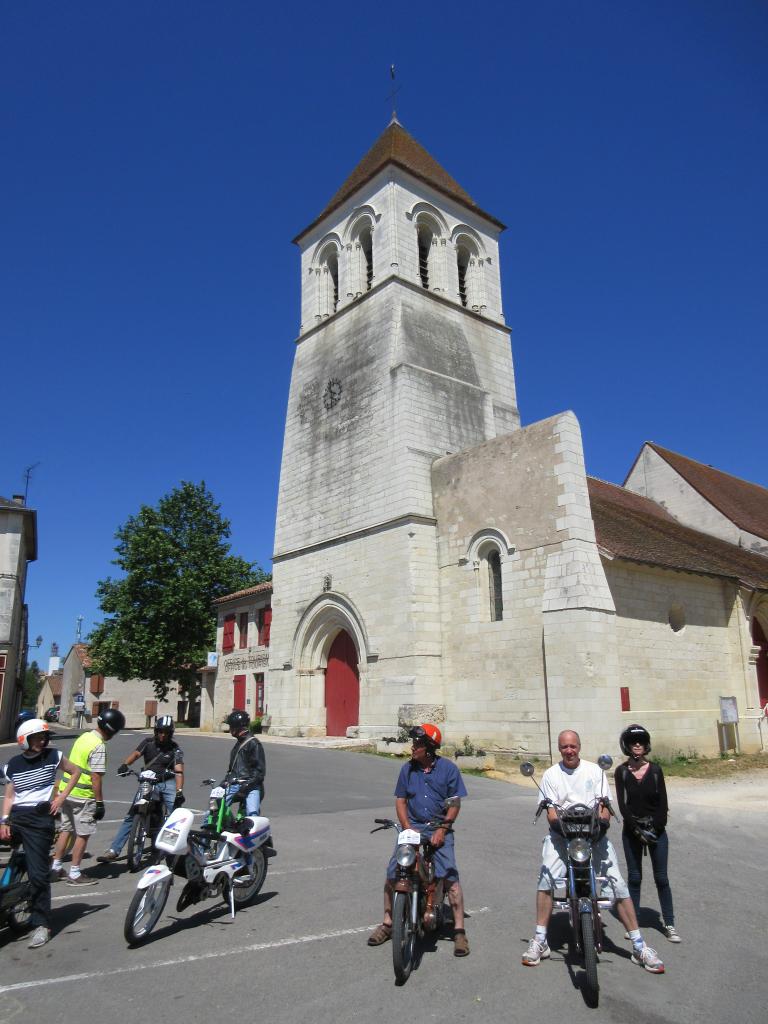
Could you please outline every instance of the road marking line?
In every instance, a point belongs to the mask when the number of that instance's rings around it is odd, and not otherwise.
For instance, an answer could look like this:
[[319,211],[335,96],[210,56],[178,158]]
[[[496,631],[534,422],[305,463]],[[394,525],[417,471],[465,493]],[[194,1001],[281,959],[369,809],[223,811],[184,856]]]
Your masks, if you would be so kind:
[[83,890],[79,890],[75,893],[56,897],[52,897],[52,902],[82,898],[84,896],[94,896],[120,894],[124,890],[101,890],[97,888],[89,888],[88,891]]
[[[350,936],[363,933],[372,929],[375,925],[368,924],[358,927],[278,940],[272,942],[255,944],[224,950],[211,951],[163,961],[153,961],[143,964],[112,968],[106,972],[110,975],[135,973],[145,970],[154,970],[165,967],[173,967],[207,960],[304,944],[330,939]],[[71,982],[85,981],[104,977],[104,971],[87,972],[55,978],[46,978],[0,986],[0,994]],[[491,911],[488,906],[473,910],[467,910],[467,914],[471,916]]]
[[268,877],[298,873],[325,871],[358,866],[358,862],[351,862],[331,865],[304,867],[289,869],[270,871]]

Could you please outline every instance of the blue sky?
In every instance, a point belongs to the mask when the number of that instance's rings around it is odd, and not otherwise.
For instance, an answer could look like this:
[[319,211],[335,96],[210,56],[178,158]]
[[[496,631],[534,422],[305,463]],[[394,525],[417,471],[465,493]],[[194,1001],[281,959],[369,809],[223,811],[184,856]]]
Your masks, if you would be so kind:
[[28,503],[38,510],[39,556],[29,575],[30,634],[68,649],[80,614],[86,631],[99,617],[95,583],[110,573],[115,529],[143,503],[153,503],[182,479],[205,480],[232,523],[233,550],[269,569],[285,407],[299,315],[299,251],[289,242],[321,209],[388,122],[389,64],[397,65],[399,119],[479,203],[509,226],[502,237],[501,268],[524,424],[572,407],[581,421],[589,472],[620,483],[646,438],[767,486],[764,410],[768,308],[768,141],[768,6],[759,0],[691,0],[445,3],[258,4],[254,2],[81,2],[4,4],[0,10],[0,239],[0,342],[4,375],[0,495],[22,492],[24,468],[36,462]]

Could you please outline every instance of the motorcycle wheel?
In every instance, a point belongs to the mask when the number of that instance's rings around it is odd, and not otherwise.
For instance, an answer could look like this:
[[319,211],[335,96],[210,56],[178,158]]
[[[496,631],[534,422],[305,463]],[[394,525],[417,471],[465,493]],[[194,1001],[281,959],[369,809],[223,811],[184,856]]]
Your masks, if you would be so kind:
[[146,824],[146,820],[142,814],[136,814],[133,819],[126,849],[128,866],[130,872],[134,873],[140,870],[146,844],[149,838],[147,833]]
[[581,935],[586,977],[586,985],[588,993],[596,1003],[599,993],[599,986],[597,968],[597,953],[595,945],[594,924],[591,910],[582,910],[580,918]]
[[172,876],[168,876],[144,889],[137,890],[129,905],[124,924],[124,936],[129,945],[139,945],[147,939],[162,913],[166,903],[172,882]]
[[261,849],[256,849],[252,855],[251,876],[248,884],[234,886],[233,893],[234,902],[237,907],[244,906],[254,898],[262,888],[266,877],[268,862]]
[[413,965],[416,934],[411,919],[411,898],[409,894],[395,892],[392,910],[392,936],[393,966],[396,980],[398,984],[404,984],[410,975]]
[[[7,913],[6,921],[10,930],[16,934],[22,934],[29,930],[31,923],[31,901],[28,895],[22,897]],[[26,868],[17,868],[13,874],[10,885],[26,885],[29,893],[28,878]]]

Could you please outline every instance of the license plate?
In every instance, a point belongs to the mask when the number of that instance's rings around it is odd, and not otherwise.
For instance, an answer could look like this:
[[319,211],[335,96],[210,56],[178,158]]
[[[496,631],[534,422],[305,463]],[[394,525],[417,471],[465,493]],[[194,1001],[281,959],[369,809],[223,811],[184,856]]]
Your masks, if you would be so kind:
[[405,829],[398,834],[398,845],[419,845],[421,841],[420,833],[410,829]]

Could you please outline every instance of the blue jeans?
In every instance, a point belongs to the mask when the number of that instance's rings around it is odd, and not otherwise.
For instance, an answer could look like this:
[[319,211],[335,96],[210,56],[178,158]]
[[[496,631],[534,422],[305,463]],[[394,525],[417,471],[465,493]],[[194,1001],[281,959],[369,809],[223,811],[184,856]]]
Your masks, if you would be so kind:
[[[109,848],[119,854],[125,845],[129,837],[134,816],[130,811],[126,815],[115,836]],[[157,788],[162,793],[166,808],[167,813],[170,813],[173,808],[176,792],[176,784],[174,779],[171,779],[158,784]],[[140,791],[137,791],[134,801],[138,798]]]
[[[663,919],[665,925],[674,925],[674,912],[672,895],[667,872],[668,863],[669,841],[665,830],[659,837],[657,843],[647,847],[657,891]],[[633,834],[623,831],[622,839],[628,872],[627,883],[636,914],[639,914],[641,884],[642,880],[643,844]]]
[[[245,813],[249,816],[259,816],[261,797],[260,789],[256,788],[247,793],[245,801]],[[225,798],[228,804],[239,791],[239,786],[228,787]]]

